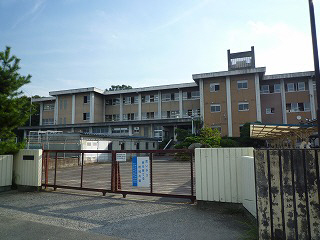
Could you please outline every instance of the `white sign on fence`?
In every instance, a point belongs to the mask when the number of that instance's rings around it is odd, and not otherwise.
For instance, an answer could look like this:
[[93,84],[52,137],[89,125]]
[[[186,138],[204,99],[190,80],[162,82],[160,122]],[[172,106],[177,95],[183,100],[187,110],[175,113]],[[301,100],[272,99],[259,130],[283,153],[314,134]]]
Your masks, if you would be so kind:
[[119,162],[125,162],[126,160],[126,153],[116,153],[116,161]]
[[133,186],[144,187],[149,187],[150,185],[150,162],[149,157],[138,157],[134,156],[132,160],[132,184]]

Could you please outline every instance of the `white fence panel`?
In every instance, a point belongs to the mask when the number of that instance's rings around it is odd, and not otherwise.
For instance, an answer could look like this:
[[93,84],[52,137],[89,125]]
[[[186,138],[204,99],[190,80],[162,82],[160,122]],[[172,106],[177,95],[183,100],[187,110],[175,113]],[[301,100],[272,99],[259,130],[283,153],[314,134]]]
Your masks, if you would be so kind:
[[0,155],[0,187],[9,186],[13,185],[12,184],[12,180],[13,162],[13,155]]
[[20,151],[16,154],[14,156],[13,166],[15,182],[17,185],[28,186],[41,186],[42,161],[42,151],[41,149],[33,150],[27,150],[23,149],[25,150],[18,150]]
[[243,156],[242,159],[242,179],[241,183],[242,187],[242,194],[243,198],[242,201],[243,205],[253,216],[257,216],[256,207],[256,202],[255,181],[255,177],[254,170],[255,172],[254,163],[254,159],[253,157]]
[[254,163],[253,158],[248,158],[242,159],[241,156],[249,156],[253,157],[253,148],[200,148],[195,149],[196,189],[196,196],[197,200],[242,203],[245,199],[245,204],[251,213],[253,210],[252,200],[255,207],[255,199],[251,196],[255,195],[254,168]]

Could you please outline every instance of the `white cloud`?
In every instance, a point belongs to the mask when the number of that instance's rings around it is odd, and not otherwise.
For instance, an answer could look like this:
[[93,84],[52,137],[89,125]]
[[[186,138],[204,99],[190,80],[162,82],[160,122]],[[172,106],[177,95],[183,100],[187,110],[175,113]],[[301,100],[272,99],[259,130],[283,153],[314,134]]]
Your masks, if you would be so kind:
[[254,45],[256,53],[256,66],[267,66],[267,74],[274,73],[296,72],[313,70],[313,60],[311,36],[310,32],[304,32],[299,30],[294,27],[284,23],[268,24],[261,22],[249,22],[246,27],[245,27],[240,30],[236,29],[229,32],[228,37],[229,46],[231,46],[231,52],[235,52],[235,49],[242,51],[250,48],[250,45]]
[[25,21],[29,19],[31,19],[31,21],[33,21],[37,18],[39,14],[44,8],[44,6],[45,0],[36,0],[35,3],[29,11],[26,11],[26,13],[16,20],[17,21],[13,24],[12,29],[16,28],[20,23]]

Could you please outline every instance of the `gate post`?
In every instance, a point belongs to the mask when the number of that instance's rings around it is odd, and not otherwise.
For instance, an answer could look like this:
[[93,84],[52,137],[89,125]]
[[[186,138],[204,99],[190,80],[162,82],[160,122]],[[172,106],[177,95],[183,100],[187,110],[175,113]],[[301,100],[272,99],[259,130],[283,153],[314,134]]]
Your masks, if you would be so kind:
[[57,167],[57,157],[58,153],[56,151],[55,156],[55,162],[54,177],[54,192],[56,189],[56,181]]
[[111,173],[111,191],[114,192],[115,192],[116,181],[115,170],[116,172],[115,165],[115,159],[116,161],[115,157],[116,159],[115,151],[112,151],[112,158]]
[[46,156],[45,167],[45,189],[47,189],[48,181],[48,162],[50,158],[49,152],[46,152]]

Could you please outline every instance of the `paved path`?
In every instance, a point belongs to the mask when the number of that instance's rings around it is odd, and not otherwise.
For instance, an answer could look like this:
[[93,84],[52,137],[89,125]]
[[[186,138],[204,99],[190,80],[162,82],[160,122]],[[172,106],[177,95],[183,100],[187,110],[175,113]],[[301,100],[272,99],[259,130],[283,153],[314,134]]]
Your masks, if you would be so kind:
[[12,192],[0,193],[0,227],[1,239],[109,239],[105,237],[113,237],[125,239],[229,239],[240,239],[245,230],[245,218],[241,215],[232,215],[225,213],[223,204],[213,208],[201,208],[183,200],[135,196],[127,196],[126,200],[117,195],[108,194],[105,197],[83,192],[43,192],[35,193],[10,191]]

